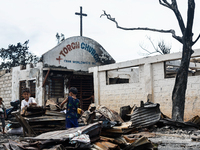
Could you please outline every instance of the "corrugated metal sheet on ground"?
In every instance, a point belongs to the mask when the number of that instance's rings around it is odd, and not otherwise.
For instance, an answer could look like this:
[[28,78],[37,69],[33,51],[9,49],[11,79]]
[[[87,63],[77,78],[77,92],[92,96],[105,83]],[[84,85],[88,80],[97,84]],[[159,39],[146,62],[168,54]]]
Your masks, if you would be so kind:
[[72,134],[78,131],[79,129],[82,133],[83,134],[88,134],[90,136],[94,136],[96,133],[96,135],[100,134],[102,126],[102,122],[98,122],[96,123],[95,123],[85,126],[82,127],[72,128],[65,130],[52,131],[50,132],[44,133],[38,136],[34,137],[28,137],[25,139],[40,140],[49,140],[47,139],[56,140],[69,139],[70,135],[71,134]]
[[160,120],[161,114],[159,107],[159,104],[149,104],[151,105],[147,105],[143,107],[137,107],[134,111],[132,115],[131,113],[131,119],[130,121],[132,122],[132,126],[135,127],[147,127],[152,125],[156,123]]

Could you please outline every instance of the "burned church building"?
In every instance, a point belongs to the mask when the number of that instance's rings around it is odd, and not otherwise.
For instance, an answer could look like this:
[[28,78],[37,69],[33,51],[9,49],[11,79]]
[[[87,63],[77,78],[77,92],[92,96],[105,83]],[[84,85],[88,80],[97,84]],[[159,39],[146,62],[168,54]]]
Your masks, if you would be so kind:
[[35,98],[37,102],[40,106],[44,105],[46,100],[51,99],[57,102],[61,102],[68,96],[69,88],[71,87],[75,87],[78,89],[78,93],[77,97],[81,100],[81,108],[86,110],[92,101],[93,100],[89,98],[94,94],[93,79],[93,74],[88,72],[88,68],[108,64],[115,63],[115,61],[103,47],[97,42],[92,39],[86,37],[80,36],[77,36],[68,38],[61,43],[56,46],[52,49],[43,54],[40,61],[35,65],[30,64],[25,66],[20,66],[12,68],[12,72],[9,74],[9,78],[11,81],[8,88],[12,96],[13,97],[7,98],[7,105],[12,100],[18,99],[22,100],[22,89],[25,87],[29,87],[31,92],[31,96]]

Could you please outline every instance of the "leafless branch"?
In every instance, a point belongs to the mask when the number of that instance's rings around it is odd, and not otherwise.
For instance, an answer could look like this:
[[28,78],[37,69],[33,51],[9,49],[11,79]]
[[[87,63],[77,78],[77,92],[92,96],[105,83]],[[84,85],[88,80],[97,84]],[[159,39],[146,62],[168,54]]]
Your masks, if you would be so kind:
[[139,46],[145,51],[149,54],[148,55],[155,53],[160,53],[161,55],[165,54],[169,54],[171,49],[171,46],[167,46],[164,42],[163,40],[159,42],[158,41],[158,46],[155,46],[154,42],[152,41],[151,37],[146,36],[148,40],[149,40],[155,51],[152,52],[143,47],[144,46],[140,44]]
[[102,11],[105,13],[100,15],[102,16],[99,17],[106,16],[108,20],[115,22],[117,28],[125,30],[145,30],[158,32],[163,33],[171,33],[173,38],[174,38],[180,42],[181,44],[182,42],[182,38],[178,36],[176,36],[175,32],[176,31],[172,29],[168,30],[159,29],[147,28],[140,28],[142,27],[135,28],[127,28],[119,26],[117,20],[116,22],[115,18],[112,18],[111,15],[106,13],[106,11]]
[[199,40],[200,36],[200,33],[196,39],[192,44],[193,45]]
[[172,8],[171,4],[168,3],[167,0],[159,0],[159,3],[164,6],[170,9],[172,9],[171,6]]
[[147,37],[151,43],[153,47],[155,50],[155,52],[157,52],[161,54],[162,56],[162,54],[155,46],[150,37]]
[[[185,25],[180,12],[179,11],[178,6],[176,0],[171,0],[172,3],[171,4],[166,0],[159,0],[159,3],[164,6],[170,9],[174,12],[179,24],[182,34],[184,34],[185,30]],[[176,39],[175,36],[174,38]]]
[[[152,55],[152,52],[149,51],[146,49],[140,44],[139,46],[150,55],[151,53]],[[153,54],[154,53],[155,53],[154,51]]]

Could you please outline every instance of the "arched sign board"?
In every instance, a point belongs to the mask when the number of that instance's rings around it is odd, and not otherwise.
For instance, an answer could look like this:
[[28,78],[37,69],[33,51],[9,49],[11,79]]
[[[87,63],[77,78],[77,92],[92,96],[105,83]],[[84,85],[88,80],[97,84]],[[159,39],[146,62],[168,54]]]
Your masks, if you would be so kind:
[[72,69],[78,71],[88,71],[88,68],[96,66],[108,64],[115,63],[115,61],[109,54],[100,44],[93,40],[89,38],[81,36],[74,36],[76,37],[71,37],[65,40],[61,43],[49,51],[44,54],[43,55],[43,62],[45,66],[47,66],[64,67],[68,69]]

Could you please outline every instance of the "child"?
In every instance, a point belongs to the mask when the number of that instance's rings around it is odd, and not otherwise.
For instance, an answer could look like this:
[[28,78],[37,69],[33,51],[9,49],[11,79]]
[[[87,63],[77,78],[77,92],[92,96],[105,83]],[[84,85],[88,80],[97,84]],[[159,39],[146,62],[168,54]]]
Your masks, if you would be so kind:
[[76,96],[78,92],[77,88],[73,87],[71,87],[69,91],[69,95],[61,104],[61,109],[66,102],[67,102],[66,121],[66,128],[77,127],[78,127],[78,116],[77,111],[79,103],[79,99],[76,98]]
[[3,103],[3,100],[0,96],[0,117],[2,124],[2,131],[3,129],[2,133],[5,134],[5,119],[7,116],[6,115],[6,111],[5,107]]
[[24,107],[28,107],[33,105],[37,105],[37,104],[34,98],[32,97],[30,97],[30,92],[29,88],[24,88],[22,92],[22,97],[23,95],[24,100],[22,100],[21,105],[21,111]]

